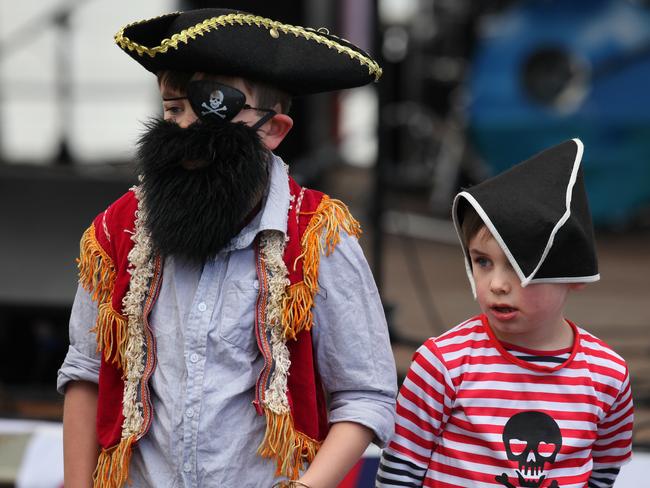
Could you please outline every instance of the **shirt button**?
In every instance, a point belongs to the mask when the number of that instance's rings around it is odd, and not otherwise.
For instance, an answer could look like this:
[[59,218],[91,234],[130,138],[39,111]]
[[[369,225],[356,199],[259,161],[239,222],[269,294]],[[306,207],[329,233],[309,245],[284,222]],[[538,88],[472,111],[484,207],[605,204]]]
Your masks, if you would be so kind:
[[190,356],[190,360],[193,364],[194,363],[198,362],[199,358],[199,355],[196,353],[192,353]]
[[186,411],[186,415],[188,418],[192,418],[194,414],[194,412],[192,408],[188,408]]
[[183,470],[186,472],[189,472],[191,470],[191,466],[189,462],[185,462],[183,466]]
[[207,305],[203,302],[202,302],[198,304],[198,309],[201,313],[202,312],[206,311],[207,307]]

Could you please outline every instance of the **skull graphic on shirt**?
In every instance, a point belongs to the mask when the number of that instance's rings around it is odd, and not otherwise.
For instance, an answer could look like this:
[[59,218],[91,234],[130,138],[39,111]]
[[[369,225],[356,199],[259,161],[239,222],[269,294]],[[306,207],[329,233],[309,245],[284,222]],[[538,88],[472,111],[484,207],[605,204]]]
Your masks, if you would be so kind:
[[[517,465],[516,473],[517,477],[516,484],[511,483],[508,475],[504,473],[495,477],[496,481],[508,488],[524,487],[529,488],[541,488],[547,477],[545,468],[554,463],[562,445],[562,436],[558,424],[548,415],[538,411],[525,411],[516,414],[509,419],[504,427],[502,437],[508,459]],[[554,480],[547,486],[551,488],[560,488],[558,482]]]

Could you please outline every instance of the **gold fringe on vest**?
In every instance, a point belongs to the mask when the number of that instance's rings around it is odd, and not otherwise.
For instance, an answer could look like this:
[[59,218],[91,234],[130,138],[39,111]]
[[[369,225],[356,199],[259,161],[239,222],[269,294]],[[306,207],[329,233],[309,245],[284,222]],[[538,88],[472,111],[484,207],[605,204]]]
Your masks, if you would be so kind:
[[111,300],[99,304],[97,323],[90,331],[96,332],[98,348],[102,350],[106,361],[119,364],[123,371],[126,371],[127,320],[126,317],[116,312],[112,306]]
[[301,468],[311,463],[320,447],[321,443],[297,431],[294,426],[291,414],[277,414],[265,408],[266,430],[264,439],[258,450],[258,454],[265,458],[274,458],[278,461],[275,476],[283,476],[293,480],[299,477]]
[[90,293],[92,293],[92,299],[100,303],[105,302],[111,298],[116,272],[112,261],[109,256],[103,249],[96,238],[94,225],[92,223],[82,236],[80,243],[80,258],[77,259],[79,274],[79,283]]
[[[301,239],[301,245],[302,251],[296,260],[303,259],[303,281],[291,285],[287,290],[287,296],[284,302],[282,321],[285,339],[295,339],[297,334],[304,330],[310,330],[313,322],[311,309],[314,303],[314,298],[318,290],[318,271],[321,254],[330,255],[340,240],[340,230],[344,230],[350,235],[358,238],[361,234],[361,228],[359,223],[351,214],[346,205],[339,200],[332,199],[324,195]],[[307,215],[312,212],[301,212],[301,215]]]
[[312,314],[313,296],[312,291],[303,280],[287,287],[286,291],[286,295],[283,301],[282,324],[284,336],[286,340],[295,339],[297,334],[303,330],[310,330],[313,322]]
[[127,331],[127,319],[112,308],[113,288],[116,276],[114,264],[110,257],[104,250],[96,239],[95,227],[91,224],[82,236],[80,244],[80,256],[77,260],[79,272],[79,282],[91,295],[93,300],[98,303],[98,315],[96,325],[90,330],[96,333],[97,339],[97,350],[102,352],[107,362],[119,363],[123,370],[125,370],[125,354]]
[[132,436],[121,440],[119,444],[109,449],[102,449],[98,459],[97,466],[93,475],[94,488],[122,488],[128,480],[128,473],[132,450],[132,446],[136,440],[136,436]]

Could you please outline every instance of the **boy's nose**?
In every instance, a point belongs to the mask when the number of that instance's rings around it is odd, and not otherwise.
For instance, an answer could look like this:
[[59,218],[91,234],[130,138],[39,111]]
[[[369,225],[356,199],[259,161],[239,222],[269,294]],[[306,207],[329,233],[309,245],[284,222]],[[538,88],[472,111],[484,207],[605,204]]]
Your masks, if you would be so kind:
[[175,122],[182,128],[186,128],[188,127],[197,120],[197,118],[194,114],[193,112],[185,112],[182,116],[176,119]]
[[502,272],[494,272],[491,277],[490,284],[490,289],[492,293],[500,295],[509,293],[511,291],[511,287],[509,278],[506,273]]

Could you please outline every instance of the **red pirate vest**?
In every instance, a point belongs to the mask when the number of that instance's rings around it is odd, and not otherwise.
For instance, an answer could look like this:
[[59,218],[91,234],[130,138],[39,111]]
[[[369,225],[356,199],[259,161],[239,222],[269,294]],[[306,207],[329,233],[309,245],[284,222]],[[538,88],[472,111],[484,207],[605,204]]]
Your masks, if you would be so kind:
[[[277,460],[276,476],[297,479],[300,469],[312,461],[328,430],[327,414],[323,389],[317,372],[310,331],[313,324],[312,309],[318,286],[318,269],[321,255],[331,253],[338,243],[340,229],[359,237],[361,229],[344,204],[319,192],[303,188],[289,177],[291,199],[286,235],[276,231],[263,231],[256,239],[256,268],[260,284],[254,324],[258,346],[265,362],[258,379],[253,403],[259,414],[266,417],[266,435],[258,450],[260,456]],[[162,259],[154,252],[144,229],[138,187],[134,187],[95,218],[82,237],[80,258],[78,262],[80,281],[98,304],[98,318],[94,328],[101,357],[97,419],[97,432],[101,450],[94,478],[96,487],[121,487],[128,480],[128,467],[133,446],[147,433],[154,413],[149,395],[148,382],[156,367],[154,333],[148,318],[159,292],[163,273]]]

